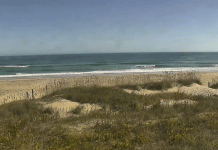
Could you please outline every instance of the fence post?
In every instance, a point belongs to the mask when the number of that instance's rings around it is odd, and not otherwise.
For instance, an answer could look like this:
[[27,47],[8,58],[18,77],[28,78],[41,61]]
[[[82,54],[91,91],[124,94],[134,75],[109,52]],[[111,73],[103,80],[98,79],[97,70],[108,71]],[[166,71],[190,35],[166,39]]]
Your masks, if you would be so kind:
[[49,94],[47,93],[48,89],[47,85],[46,84],[46,94]]
[[34,92],[32,88],[32,99],[34,99]]

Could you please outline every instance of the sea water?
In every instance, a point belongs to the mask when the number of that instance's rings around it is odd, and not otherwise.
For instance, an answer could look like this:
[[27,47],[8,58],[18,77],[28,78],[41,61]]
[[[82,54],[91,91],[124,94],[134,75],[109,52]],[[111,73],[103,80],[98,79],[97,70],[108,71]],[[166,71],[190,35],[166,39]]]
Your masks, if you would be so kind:
[[[85,54],[73,54],[51,55],[41,55],[19,56],[0,56],[0,78],[8,78],[31,77],[43,77],[66,76],[81,76],[94,75],[115,74],[138,73],[166,72],[189,71],[218,71],[218,67],[213,66],[218,64],[218,52],[160,52],[156,53],[117,53]],[[155,67],[149,68],[140,69],[133,66],[137,65],[155,65]]]

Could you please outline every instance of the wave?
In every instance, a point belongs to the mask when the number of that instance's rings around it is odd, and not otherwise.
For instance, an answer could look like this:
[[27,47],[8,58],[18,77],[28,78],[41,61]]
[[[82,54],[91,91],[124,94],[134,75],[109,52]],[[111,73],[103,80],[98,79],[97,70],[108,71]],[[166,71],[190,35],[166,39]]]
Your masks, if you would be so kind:
[[24,65],[22,66],[0,66],[0,67],[4,68],[2,67],[9,68],[26,68],[30,66],[28,65]]
[[84,64],[86,63],[82,64],[51,64],[37,65],[31,65],[31,67],[72,67],[70,66],[74,67],[87,66],[106,66],[111,64],[103,63],[90,63]]
[[133,69],[115,70],[102,70],[98,71],[80,72],[68,72],[50,73],[35,73],[31,74],[25,73],[16,73],[16,75],[0,75],[0,78],[13,78],[32,77],[62,77],[69,76],[67,77],[76,76],[84,76],[97,75],[101,75],[112,74],[110,75],[117,74],[125,74],[144,73],[160,73],[169,72],[167,73],[174,72],[189,72],[208,71],[218,71],[218,67],[179,67],[177,68],[162,68],[144,69]]

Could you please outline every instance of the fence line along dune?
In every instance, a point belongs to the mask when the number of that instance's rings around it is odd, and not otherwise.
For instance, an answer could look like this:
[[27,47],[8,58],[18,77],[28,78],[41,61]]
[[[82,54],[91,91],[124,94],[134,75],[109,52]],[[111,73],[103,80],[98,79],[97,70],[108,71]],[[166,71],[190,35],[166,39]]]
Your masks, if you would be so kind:
[[[71,87],[86,86],[95,86],[93,85],[102,86],[114,86],[118,85],[139,84],[143,84],[147,82],[154,81],[159,81],[165,79],[176,80],[177,78],[194,77],[199,77],[202,79],[203,85],[207,85],[207,82],[212,80],[218,72],[181,72],[179,73],[154,73],[132,74],[116,75],[82,76],[73,77],[45,78],[38,78],[18,79],[14,79],[0,80],[1,87],[0,88],[1,92],[0,93],[0,103],[7,103],[13,101],[25,99],[36,99],[51,93],[59,89]],[[29,95],[26,94],[28,90]]]

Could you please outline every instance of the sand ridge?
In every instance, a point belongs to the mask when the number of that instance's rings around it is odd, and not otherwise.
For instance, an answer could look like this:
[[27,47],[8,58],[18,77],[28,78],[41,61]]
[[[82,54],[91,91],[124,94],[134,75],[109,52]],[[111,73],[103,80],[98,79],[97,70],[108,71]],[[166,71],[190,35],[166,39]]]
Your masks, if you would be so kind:
[[80,114],[87,114],[91,112],[92,111],[98,110],[102,109],[100,105],[96,104],[92,104],[86,103],[82,104],[77,102],[69,101],[71,100],[62,99],[60,100],[58,100],[51,103],[45,104],[44,102],[44,107],[47,108],[51,107],[52,108],[56,111],[58,111],[60,115],[61,118],[67,117],[73,113],[69,113],[71,112],[77,108],[77,107],[81,107],[82,108]]

